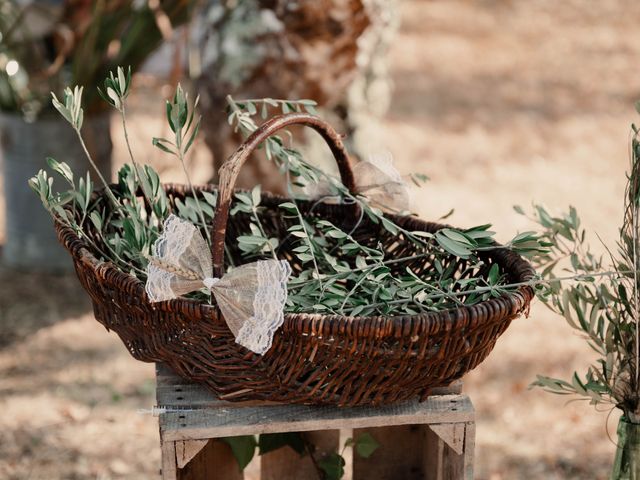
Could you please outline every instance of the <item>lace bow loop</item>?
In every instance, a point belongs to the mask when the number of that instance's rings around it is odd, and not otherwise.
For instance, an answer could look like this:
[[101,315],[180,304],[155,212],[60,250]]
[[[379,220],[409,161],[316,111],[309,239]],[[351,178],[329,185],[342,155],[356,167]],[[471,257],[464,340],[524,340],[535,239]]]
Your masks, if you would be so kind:
[[235,268],[219,279],[214,277],[208,246],[198,229],[192,224],[171,214],[164,223],[164,232],[153,246],[153,255],[149,260],[145,290],[151,302],[166,301],[191,292],[205,288],[212,292],[228,326],[236,338],[236,342],[254,352],[262,355],[271,347],[273,336],[284,320],[284,307],[287,296],[287,282],[291,269],[287,261],[270,260],[258,261]]
[[356,180],[358,192],[364,195],[377,206],[386,210],[405,211],[410,209],[410,194],[409,187],[393,164],[393,157],[389,151],[384,154],[372,155],[368,160],[359,162],[353,169]]
[[[382,154],[372,155],[366,160],[362,160],[353,167],[353,174],[355,178],[357,193],[365,196],[375,206],[388,211],[405,211],[410,210],[411,202],[410,190],[406,182],[393,164],[393,158],[390,152]],[[313,198],[333,196],[331,184],[327,180],[305,185],[304,190],[305,194]]]

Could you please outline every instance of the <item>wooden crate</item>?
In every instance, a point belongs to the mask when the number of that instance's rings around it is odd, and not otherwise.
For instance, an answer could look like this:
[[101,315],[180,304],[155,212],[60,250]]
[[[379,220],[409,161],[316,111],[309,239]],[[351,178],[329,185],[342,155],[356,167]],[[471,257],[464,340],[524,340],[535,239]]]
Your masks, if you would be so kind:
[[[227,444],[215,439],[228,436],[299,431],[304,432],[318,449],[315,456],[319,458],[328,453],[339,450],[341,433],[348,436],[369,432],[381,445],[371,457],[363,459],[354,454],[347,467],[351,467],[344,478],[375,480],[447,480],[472,479],[475,430],[475,413],[469,398],[461,392],[461,383],[436,392],[423,403],[413,402],[381,407],[357,407],[347,408],[273,404],[256,402],[232,403],[218,400],[204,388],[179,377],[163,366],[157,366],[157,397],[162,455],[162,480],[240,480],[244,478]],[[286,447],[260,457],[261,480],[317,480],[318,476],[309,456],[301,457],[290,448]]]

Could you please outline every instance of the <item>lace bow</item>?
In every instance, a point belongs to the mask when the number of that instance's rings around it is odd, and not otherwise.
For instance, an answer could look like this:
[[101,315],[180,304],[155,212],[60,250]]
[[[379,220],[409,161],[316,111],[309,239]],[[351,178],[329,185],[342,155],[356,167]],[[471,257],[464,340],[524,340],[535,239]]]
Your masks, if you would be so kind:
[[284,322],[284,307],[287,296],[287,281],[292,269],[287,261],[269,260],[259,261],[237,267],[227,273],[220,279],[214,277],[209,249],[199,230],[193,224],[171,214],[165,221],[163,234],[154,244],[153,255],[149,260],[145,290],[151,302],[166,301],[196,290],[206,288],[212,292],[228,326],[234,335],[237,343],[260,355],[264,354],[271,346],[274,333]]
[[393,164],[393,158],[390,152],[386,152],[385,154],[373,155],[366,161],[362,161],[356,164],[353,169],[353,173],[356,180],[356,187],[359,193],[364,195],[371,201],[381,208],[386,209],[400,211],[405,211],[410,209],[410,194],[408,186],[398,171]]
[[[353,171],[357,192],[367,197],[374,205],[384,210],[397,211],[405,211],[410,209],[410,192],[406,183],[394,165],[391,153],[387,153],[370,156],[368,160],[362,160],[353,167]],[[331,188],[328,182],[319,182],[305,186],[305,193],[313,198],[331,195]]]

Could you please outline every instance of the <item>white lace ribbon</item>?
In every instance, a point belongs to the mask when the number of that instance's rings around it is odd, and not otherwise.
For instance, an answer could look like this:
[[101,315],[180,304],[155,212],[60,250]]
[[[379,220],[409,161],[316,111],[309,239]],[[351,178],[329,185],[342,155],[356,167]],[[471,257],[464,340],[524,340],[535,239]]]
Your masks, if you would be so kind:
[[410,209],[410,194],[409,187],[393,164],[393,157],[389,151],[383,154],[373,155],[366,161],[362,161],[356,164],[353,169],[353,173],[356,181],[356,186],[358,193],[365,195],[367,198],[381,208],[387,210],[405,211]]
[[227,324],[236,338],[236,342],[254,352],[262,355],[271,347],[274,333],[284,322],[284,307],[287,297],[287,281],[292,269],[286,260],[263,260],[240,266],[229,271],[220,279],[214,277],[208,246],[198,229],[192,224],[172,214],[165,221],[163,233],[153,246],[153,255],[149,260],[145,290],[151,302],[165,301],[204,288],[212,292]]
[[[368,160],[362,160],[353,167],[353,171],[357,192],[365,196],[375,206],[388,211],[405,211],[410,210],[411,202],[409,187],[393,164],[393,157],[389,151],[381,154],[371,155]],[[326,180],[304,186],[305,193],[310,197],[314,198],[332,195],[332,188]]]

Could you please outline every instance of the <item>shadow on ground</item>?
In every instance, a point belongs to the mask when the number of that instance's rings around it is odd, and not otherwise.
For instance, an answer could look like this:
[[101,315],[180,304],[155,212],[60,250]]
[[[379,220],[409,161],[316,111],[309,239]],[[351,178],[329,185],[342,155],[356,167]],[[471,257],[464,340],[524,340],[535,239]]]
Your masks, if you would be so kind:
[[0,348],[3,348],[61,320],[68,318],[76,317],[91,311],[91,305],[86,294],[82,289],[74,273],[56,274],[38,274],[10,269],[0,265],[0,330]]

